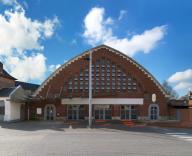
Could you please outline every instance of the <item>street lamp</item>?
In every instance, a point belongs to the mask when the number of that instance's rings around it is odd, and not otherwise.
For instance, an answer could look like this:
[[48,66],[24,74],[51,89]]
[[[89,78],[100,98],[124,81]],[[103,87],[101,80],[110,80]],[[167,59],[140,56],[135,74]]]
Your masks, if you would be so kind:
[[89,128],[93,127],[92,126],[92,51],[90,50],[89,65]]
[[89,128],[93,127],[92,126],[92,52],[90,49],[89,53],[89,57],[84,59],[88,61],[89,61],[89,120],[88,118],[89,122]]

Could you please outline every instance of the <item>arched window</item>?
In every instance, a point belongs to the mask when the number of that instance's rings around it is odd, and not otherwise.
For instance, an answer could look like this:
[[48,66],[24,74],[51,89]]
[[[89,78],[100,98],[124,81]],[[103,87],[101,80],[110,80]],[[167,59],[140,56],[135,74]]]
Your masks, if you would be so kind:
[[151,104],[149,107],[149,111],[148,109],[149,115],[149,119],[152,120],[158,120],[159,118],[159,106],[156,104]]

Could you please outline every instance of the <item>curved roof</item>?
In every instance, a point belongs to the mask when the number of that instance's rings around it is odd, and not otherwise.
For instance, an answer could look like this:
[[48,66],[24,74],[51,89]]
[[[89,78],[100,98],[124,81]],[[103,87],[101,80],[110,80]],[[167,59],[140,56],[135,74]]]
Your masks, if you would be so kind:
[[138,63],[133,59],[119,51],[110,47],[106,45],[102,45],[98,46],[94,48],[87,50],[81,54],[73,58],[67,62],[65,63],[61,66],[46,79],[40,86],[36,91],[34,94],[36,97],[39,93],[50,80],[54,77],[66,67],[75,61],[83,57],[89,53],[90,51],[94,52],[102,48],[108,49],[111,52],[116,53],[116,54],[121,56],[126,59],[131,63],[134,65],[145,74],[152,80],[161,91],[164,95],[167,95],[166,91],[164,89],[161,85],[155,78],[152,74],[147,71],[143,66]]

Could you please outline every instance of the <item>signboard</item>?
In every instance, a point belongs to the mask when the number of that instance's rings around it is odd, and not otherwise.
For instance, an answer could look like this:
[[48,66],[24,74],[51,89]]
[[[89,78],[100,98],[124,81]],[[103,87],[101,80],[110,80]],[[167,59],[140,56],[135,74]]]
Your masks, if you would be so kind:
[[156,100],[156,94],[152,94],[152,102],[154,102],[155,104]]
[[109,109],[110,107],[110,105],[96,105],[95,104],[94,109]]
[[37,108],[37,114],[40,115],[42,114],[42,108]]

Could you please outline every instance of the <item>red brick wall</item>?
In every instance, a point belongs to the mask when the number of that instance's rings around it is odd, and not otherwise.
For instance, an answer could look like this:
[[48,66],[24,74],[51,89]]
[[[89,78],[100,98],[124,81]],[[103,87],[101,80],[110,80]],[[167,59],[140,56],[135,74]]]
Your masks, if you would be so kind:
[[[148,108],[151,103],[152,105],[151,96],[154,92],[157,96],[157,100],[155,103],[159,105],[160,111],[160,116],[168,116],[167,100],[164,95],[152,80],[137,67],[128,61],[123,57],[116,54],[104,48],[102,48],[93,53],[93,62],[94,62],[98,59],[102,58],[106,58],[111,61],[118,66],[122,67],[126,73],[130,74],[133,78],[134,77],[140,86],[140,89],[134,92],[124,91],[126,92],[122,92],[116,91],[114,94],[111,90],[110,93],[103,93],[99,92],[98,94],[93,94],[93,97],[97,98],[98,97],[104,97],[108,98],[112,97],[121,98],[144,98],[144,105],[138,107],[139,115],[145,117],[143,116],[148,116]],[[65,92],[65,94],[62,90],[65,81],[66,82],[74,75],[79,73],[81,69],[85,69],[89,64],[89,62],[84,60],[85,58],[84,56],[77,61],[75,61],[65,68],[50,80],[39,93],[38,96],[45,97],[43,98],[50,97],[54,97],[54,95],[60,95],[61,93],[61,98],[65,97],[69,98],[69,93]],[[88,97],[88,93],[83,94],[80,92],[76,93],[73,93],[73,97]],[[61,113],[66,110],[64,110],[64,106],[59,106],[59,104],[58,104],[57,111]],[[46,102],[40,104],[38,105],[44,107],[45,103]],[[113,113],[114,117],[115,116],[119,114],[117,112]],[[118,108],[118,106],[114,106],[113,108],[114,110],[114,107]],[[145,95],[148,95],[148,98],[145,97]]]
[[192,108],[188,108],[190,109],[181,109],[181,121],[184,122],[192,122]]

